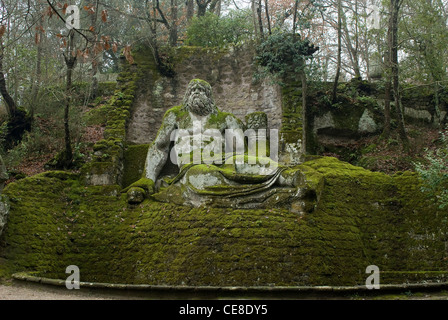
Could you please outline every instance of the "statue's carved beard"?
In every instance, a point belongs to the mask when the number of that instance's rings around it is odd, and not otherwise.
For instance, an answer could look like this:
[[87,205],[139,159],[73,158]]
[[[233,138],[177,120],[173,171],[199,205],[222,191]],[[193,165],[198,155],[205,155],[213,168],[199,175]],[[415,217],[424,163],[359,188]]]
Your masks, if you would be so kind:
[[199,92],[197,91],[190,94],[187,98],[184,104],[184,108],[188,111],[192,112],[194,114],[201,116],[205,116],[216,112],[216,107],[212,99],[204,92]]

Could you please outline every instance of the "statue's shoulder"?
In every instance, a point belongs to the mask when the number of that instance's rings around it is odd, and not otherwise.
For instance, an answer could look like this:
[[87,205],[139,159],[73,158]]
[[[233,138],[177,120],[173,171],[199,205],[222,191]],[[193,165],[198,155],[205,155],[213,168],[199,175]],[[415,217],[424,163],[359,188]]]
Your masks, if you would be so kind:
[[180,105],[181,106],[176,106],[172,107],[165,112],[165,115],[173,114],[177,114],[176,115],[182,112],[187,112],[182,110],[182,106]]
[[210,120],[209,120],[211,124],[221,125],[225,125],[226,128],[231,128],[238,129],[243,128],[243,122],[239,119],[233,114],[232,113],[224,112],[218,110],[218,112],[210,116]]
[[166,111],[163,120],[164,122],[169,121],[169,122],[178,120],[186,117],[187,115],[188,117],[188,112],[181,107],[183,106],[176,106],[171,108]]

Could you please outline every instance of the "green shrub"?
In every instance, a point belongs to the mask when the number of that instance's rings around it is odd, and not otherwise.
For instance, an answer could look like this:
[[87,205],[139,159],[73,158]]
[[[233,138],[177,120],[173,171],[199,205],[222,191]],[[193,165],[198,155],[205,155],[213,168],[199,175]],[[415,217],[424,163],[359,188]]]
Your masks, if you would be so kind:
[[268,37],[258,46],[255,61],[263,70],[257,77],[264,77],[269,75],[276,79],[280,80],[286,76],[289,73],[295,74],[301,72],[305,65],[305,59],[312,56],[313,53],[319,49],[317,48],[306,39],[302,39],[299,34],[294,34],[278,31]]
[[448,128],[441,132],[441,138],[442,146],[435,151],[431,151],[427,150],[425,157],[427,163],[425,164],[419,163],[415,164],[416,170],[423,181],[422,191],[426,193],[430,197],[435,198],[441,209],[442,209],[448,206]]
[[250,12],[246,10],[239,10],[237,11],[230,11],[228,15],[220,17],[210,12],[201,17],[195,17],[188,28],[185,43],[191,46],[214,47],[224,47],[229,44],[234,45],[241,43],[250,38],[253,33],[253,28],[250,16]]

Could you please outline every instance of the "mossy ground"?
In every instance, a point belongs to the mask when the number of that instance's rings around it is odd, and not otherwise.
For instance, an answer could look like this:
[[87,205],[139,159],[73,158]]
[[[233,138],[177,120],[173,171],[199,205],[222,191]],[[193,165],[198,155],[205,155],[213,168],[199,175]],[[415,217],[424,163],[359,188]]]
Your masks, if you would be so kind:
[[6,276],[19,271],[35,271],[44,276],[65,279],[65,267],[73,264],[80,267],[82,281],[183,285],[250,286],[265,285],[364,285],[366,277],[365,268],[374,263],[384,272],[383,283],[396,283],[445,279],[447,270],[445,243],[446,225],[442,222],[447,213],[438,211],[432,203],[427,202],[419,190],[418,180],[414,174],[405,173],[394,176],[371,172],[331,158],[316,158],[300,166],[311,180],[321,178],[324,182],[319,203],[314,212],[302,217],[283,209],[247,210],[184,207],[147,200],[137,206],[129,206],[120,186],[84,186],[77,175],[60,172],[49,172],[15,182],[7,186],[4,193],[10,198],[11,210],[8,226],[1,240],[1,274]]

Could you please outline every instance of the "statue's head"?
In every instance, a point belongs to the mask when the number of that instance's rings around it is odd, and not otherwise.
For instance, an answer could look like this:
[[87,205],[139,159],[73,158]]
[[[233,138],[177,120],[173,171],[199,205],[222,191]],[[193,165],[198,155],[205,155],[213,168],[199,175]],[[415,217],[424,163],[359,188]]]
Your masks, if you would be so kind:
[[209,83],[205,81],[198,79],[192,79],[187,88],[183,101],[183,109],[193,113],[200,116],[205,116],[211,114],[216,114],[218,111],[213,98],[212,89]]

